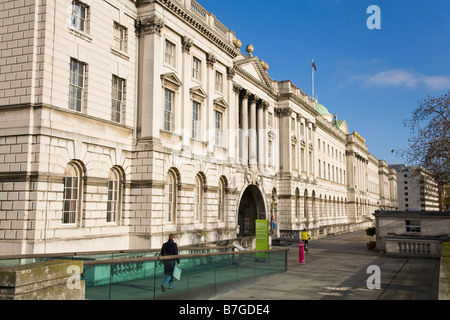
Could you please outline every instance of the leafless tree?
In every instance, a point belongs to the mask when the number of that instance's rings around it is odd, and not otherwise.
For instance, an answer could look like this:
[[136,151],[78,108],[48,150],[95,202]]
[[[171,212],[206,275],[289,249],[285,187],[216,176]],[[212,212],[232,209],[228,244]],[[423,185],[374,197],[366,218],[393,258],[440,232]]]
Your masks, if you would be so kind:
[[417,109],[412,112],[412,118],[404,121],[404,125],[410,128],[411,136],[409,140],[409,149],[403,150],[402,155],[410,165],[417,166],[422,168],[429,172],[439,185],[442,186],[449,183],[450,169],[450,91],[439,97],[428,97],[420,101]]

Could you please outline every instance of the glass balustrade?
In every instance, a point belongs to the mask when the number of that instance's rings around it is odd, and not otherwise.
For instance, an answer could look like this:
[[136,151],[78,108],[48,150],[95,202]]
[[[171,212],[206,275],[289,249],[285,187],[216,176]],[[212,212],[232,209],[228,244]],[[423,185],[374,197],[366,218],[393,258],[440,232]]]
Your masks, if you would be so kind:
[[181,300],[198,299],[208,299],[234,288],[255,282],[263,277],[286,271],[286,250],[273,250],[264,252],[254,252],[218,253],[178,256],[182,273],[180,280],[174,279],[174,289],[166,288],[162,290],[161,285],[165,277],[163,261],[171,257],[154,257],[126,259],[121,259],[116,262],[111,260],[103,261],[85,261],[82,279],[85,283],[85,298],[93,300],[144,300],[167,299]]

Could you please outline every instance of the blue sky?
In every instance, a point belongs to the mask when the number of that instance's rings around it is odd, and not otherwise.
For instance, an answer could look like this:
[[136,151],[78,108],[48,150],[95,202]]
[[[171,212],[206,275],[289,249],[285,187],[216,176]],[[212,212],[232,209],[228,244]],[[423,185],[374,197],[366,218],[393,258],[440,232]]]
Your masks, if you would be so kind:
[[[406,161],[392,151],[407,147],[410,130],[403,126],[403,121],[410,118],[419,101],[428,96],[440,96],[450,89],[450,0],[444,0],[275,0],[198,0],[206,10],[211,12],[242,41],[241,51],[245,53],[246,44],[252,44],[255,48],[253,55],[269,64],[269,75],[276,80],[290,80],[307,94],[311,94],[311,59],[314,59],[317,69],[315,73],[315,96],[330,112],[347,121],[350,132],[356,131],[364,138],[371,154],[392,164]],[[381,11],[381,29],[368,30],[366,22],[372,16],[366,12],[369,5],[377,5]]]

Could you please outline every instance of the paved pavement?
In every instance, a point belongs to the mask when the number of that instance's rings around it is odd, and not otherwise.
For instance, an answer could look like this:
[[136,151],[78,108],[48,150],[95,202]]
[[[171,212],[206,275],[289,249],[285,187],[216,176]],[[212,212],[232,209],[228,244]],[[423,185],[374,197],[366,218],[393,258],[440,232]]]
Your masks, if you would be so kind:
[[[438,300],[440,259],[402,258],[387,257],[380,253],[367,250],[366,243],[368,239],[364,231],[359,231],[310,241],[310,251],[305,257],[305,264],[298,264],[298,243],[287,243],[288,251],[288,270],[283,273],[271,276],[264,280],[243,288],[231,291],[215,298],[214,300]],[[367,283],[374,284],[376,274],[368,269],[370,265],[379,267],[380,288],[369,289]]]

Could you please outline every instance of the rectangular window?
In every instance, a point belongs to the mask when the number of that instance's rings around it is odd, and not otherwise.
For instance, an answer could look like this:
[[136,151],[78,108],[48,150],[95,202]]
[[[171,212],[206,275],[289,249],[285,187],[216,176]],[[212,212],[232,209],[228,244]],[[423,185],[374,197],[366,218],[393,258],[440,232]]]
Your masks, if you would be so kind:
[[113,76],[112,81],[112,107],[111,120],[115,122],[121,123],[121,114],[123,113],[124,95],[125,84],[125,80],[120,78],[116,76]]
[[78,177],[70,176],[66,176],[64,179],[64,188],[63,211],[63,224],[73,224],[76,222],[76,218],[78,207]]
[[173,111],[174,105],[173,107],[174,99],[174,92],[171,91],[167,89],[165,89],[165,95],[164,114],[164,118],[163,129],[166,131],[172,131],[173,123]]
[[408,220],[405,221],[406,225],[406,232],[411,233],[419,233],[421,232],[420,221]]
[[291,132],[295,133],[296,131],[296,122],[295,118],[291,118]]
[[291,156],[292,164],[291,162],[292,169],[297,169],[296,154],[296,146],[297,145],[293,144],[291,146]]
[[118,190],[119,185],[119,181],[110,180],[109,182],[108,180],[108,190],[107,211],[107,222],[115,222],[117,214],[119,202],[119,188]]
[[115,22],[114,24],[113,41],[114,39],[113,46],[114,48],[118,50],[126,52],[127,50],[127,29],[119,24]]
[[268,112],[268,127],[271,128],[273,127],[273,114],[270,112]]
[[175,45],[169,41],[167,39],[165,42],[165,63],[171,66],[175,67]]
[[321,160],[318,160],[318,177],[321,177]]
[[74,59],[70,59],[70,74],[69,97],[69,109],[81,112],[84,103],[85,83],[85,76],[86,66],[85,64]]
[[269,139],[268,142],[268,165],[271,166],[272,164],[272,147],[273,143],[272,140]]
[[303,148],[301,148],[301,156],[300,154],[301,160],[300,158],[301,164],[301,169],[302,171],[306,171],[305,160],[305,149]]
[[201,118],[200,111],[201,113],[200,103],[193,101],[192,118],[192,138],[195,139],[200,139],[201,135]]
[[88,6],[87,6],[79,1],[75,0],[71,2],[73,3],[72,4],[71,25],[72,27],[87,33],[87,26],[88,10]]
[[221,72],[216,71],[215,84],[215,90],[221,93],[223,92],[223,76]]
[[222,133],[223,123],[222,118],[223,120],[223,114],[220,112],[216,111],[215,114],[215,145],[220,146],[222,146]]
[[192,75],[193,79],[195,79],[199,81],[201,81],[201,61],[198,59],[194,57],[193,60]]

